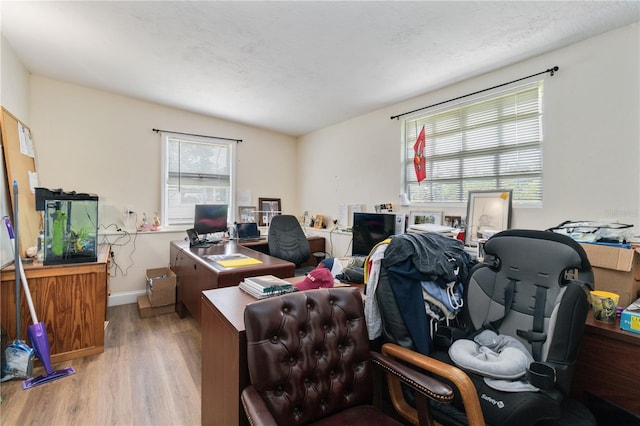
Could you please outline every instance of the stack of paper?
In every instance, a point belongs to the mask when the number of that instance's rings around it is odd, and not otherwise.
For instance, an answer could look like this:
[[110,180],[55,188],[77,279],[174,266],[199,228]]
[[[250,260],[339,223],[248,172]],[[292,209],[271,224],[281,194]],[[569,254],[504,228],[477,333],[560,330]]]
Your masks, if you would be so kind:
[[224,267],[234,267],[261,264],[262,261],[245,255],[236,253],[236,254],[210,255],[206,257],[216,262]]
[[295,287],[289,282],[272,275],[261,275],[263,276],[247,277],[239,285],[240,288],[251,295],[259,299],[295,291]]

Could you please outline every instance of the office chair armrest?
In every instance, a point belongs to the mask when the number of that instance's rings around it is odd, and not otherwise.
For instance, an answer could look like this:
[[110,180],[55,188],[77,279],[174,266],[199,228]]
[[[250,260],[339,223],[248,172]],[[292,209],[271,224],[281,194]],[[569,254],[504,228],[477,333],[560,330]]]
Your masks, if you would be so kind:
[[432,400],[443,403],[450,403],[453,399],[453,391],[449,386],[432,377],[426,375],[413,368],[407,366],[396,361],[392,358],[375,352],[371,353],[372,362],[388,374],[401,381],[402,383],[423,394]]
[[[476,389],[471,380],[465,372],[456,367],[395,344],[387,343],[382,346],[382,354],[388,357],[400,360],[450,381],[457,388],[461,395],[469,426],[484,426],[485,422]],[[428,401],[421,402],[416,396],[416,409],[405,400],[399,380],[388,372],[387,378],[389,390],[393,404],[398,413],[414,424],[422,424],[420,418],[424,410],[430,415],[430,408],[423,405],[428,405]],[[440,402],[451,402],[453,398],[453,392],[448,401],[437,399],[433,399]]]
[[[425,425],[433,425],[430,400],[442,403],[450,403],[453,399],[454,395],[451,387],[434,378],[427,375],[388,356],[371,352],[371,357],[373,364],[380,368],[386,373],[387,381],[394,407],[399,414],[414,424]],[[401,389],[401,382],[414,390],[415,408],[410,405],[405,399]],[[400,392],[393,392],[394,388]]]
[[244,389],[241,395],[241,400],[250,425],[259,426],[277,426],[276,422],[263,400],[255,388],[251,384],[248,387]]

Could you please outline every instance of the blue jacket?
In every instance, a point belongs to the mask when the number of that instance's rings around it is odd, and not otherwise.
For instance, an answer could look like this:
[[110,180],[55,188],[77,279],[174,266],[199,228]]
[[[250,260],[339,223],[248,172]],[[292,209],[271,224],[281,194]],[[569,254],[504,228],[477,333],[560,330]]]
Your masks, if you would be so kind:
[[470,258],[468,254],[464,252],[464,246],[461,241],[435,233],[409,233],[393,236],[386,250],[382,265],[387,271],[390,285],[404,321],[418,351],[423,354],[429,355],[431,346],[431,338],[429,330],[429,319],[425,311],[421,281],[433,281],[443,286],[452,281],[463,280],[467,275]]

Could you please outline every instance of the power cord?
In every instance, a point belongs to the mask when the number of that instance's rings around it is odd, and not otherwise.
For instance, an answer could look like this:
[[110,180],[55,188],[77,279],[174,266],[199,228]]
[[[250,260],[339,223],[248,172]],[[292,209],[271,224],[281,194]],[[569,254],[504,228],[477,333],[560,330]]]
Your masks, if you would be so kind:
[[[100,225],[100,227],[107,230],[112,227],[116,230],[114,231],[121,233],[114,241],[111,241],[108,234],[103,234],[102,243],[109,244],[112,249],[110,253],[111,261],[111,268],[114,272],[110,272],[110,277],[118,277],[118,270],[123,277],[127,276],[129,269],[134,265],[133,255],[136,250],[137,231],[132,235],[127,230],[122,230],[117,224],[111,224],[107,226]],[[128,253],[129,264],[124,268],[120,265],[116,259],[116,254],[125,246],[130,243],[132,243],[132,250]],[[117,250],[114,252],[114,246]]]

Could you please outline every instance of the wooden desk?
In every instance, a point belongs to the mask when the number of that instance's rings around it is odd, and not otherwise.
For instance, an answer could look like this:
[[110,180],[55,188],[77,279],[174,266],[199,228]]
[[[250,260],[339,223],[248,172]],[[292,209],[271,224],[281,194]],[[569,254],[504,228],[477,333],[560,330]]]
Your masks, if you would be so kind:
[[581,342],[573,378],[571,393],[574,398],[582,401],[586,392],[601,398],[635,414],[640,416],[640,335],[625,331],[620,329],[620,321],[618,317],[615,324],[607,324],[594,320],[592,310],[588,315],[584,334]]
[[[244,309],[247,304],[258,300],[236,287],[231,287],[204,291],[202,294],[201,305],[201,329],[202,341],[201,360],[202,364],[201,375],[201,424],[214,426],[227,425],[247,425],[248,421],[240,400],[241,392],[250,382],[247,364],[246,347],[246,336],[244,322]],[[305,277],[293,277],[286,280],[293,282],[301,281]],[[354,285],[362,290],[365,285]]]
[[[104,322],[106,318],[106,311],[109,271],[109,256],[110,250],[108,245],[100,245],[98,252],[98,262],[45,266],[41,263],[25,264],[24,268],[38,320],[45,323],[50,344],[51,364],[104,352]],[[16,330],[15,287],[15,269],[13,264],[1,270],[1,281],[0,298],[1,312],[0,321],[9,335],[9,340],[14,341]],[[33,324],[24,292],[21,290],[21,339],[27,342],[27,327]]]
[[[233,242],[220,243],[207,248],[190,248],[187,241],[175,241],[170,243],[170,265],[177,278],[177,292],[176,309],[180,318],[184,317],[187,311],[202,324],[200,312],[200,297],[202,291],[212,289],[233,286],[237,286],[245,277],[258,275],[271,274],[281,278],[294,276],[295,264],[275,258]],[[260,260],[262,264],[247,266],[225,268],[203,256],[217,254],[232,254],[239,253]]]
[[[207,248],[190,248],[187,241],[175,241],[170,244],[170,266],[177,277],[177,298],[176,309],[179,316],[183,318],[187,311],[201,323],[200,316],[200,293],[205,290],[238,285],[245,277],[258,275],[271,274],[282,278],[294,276],[295,266],[291,263],[269,256],[267,239],[257,241],[238,243],[234,241],[213,245]],[[230,254],[241,253],[260,260],[264,263],[259,265],[230,268],[224,268],[202,256],[214,254]],[[308,238],[311,251],[310,257],[302,266],[316,266],[318,262],[313,253],[325,251],[325,238],[313,236]]]

